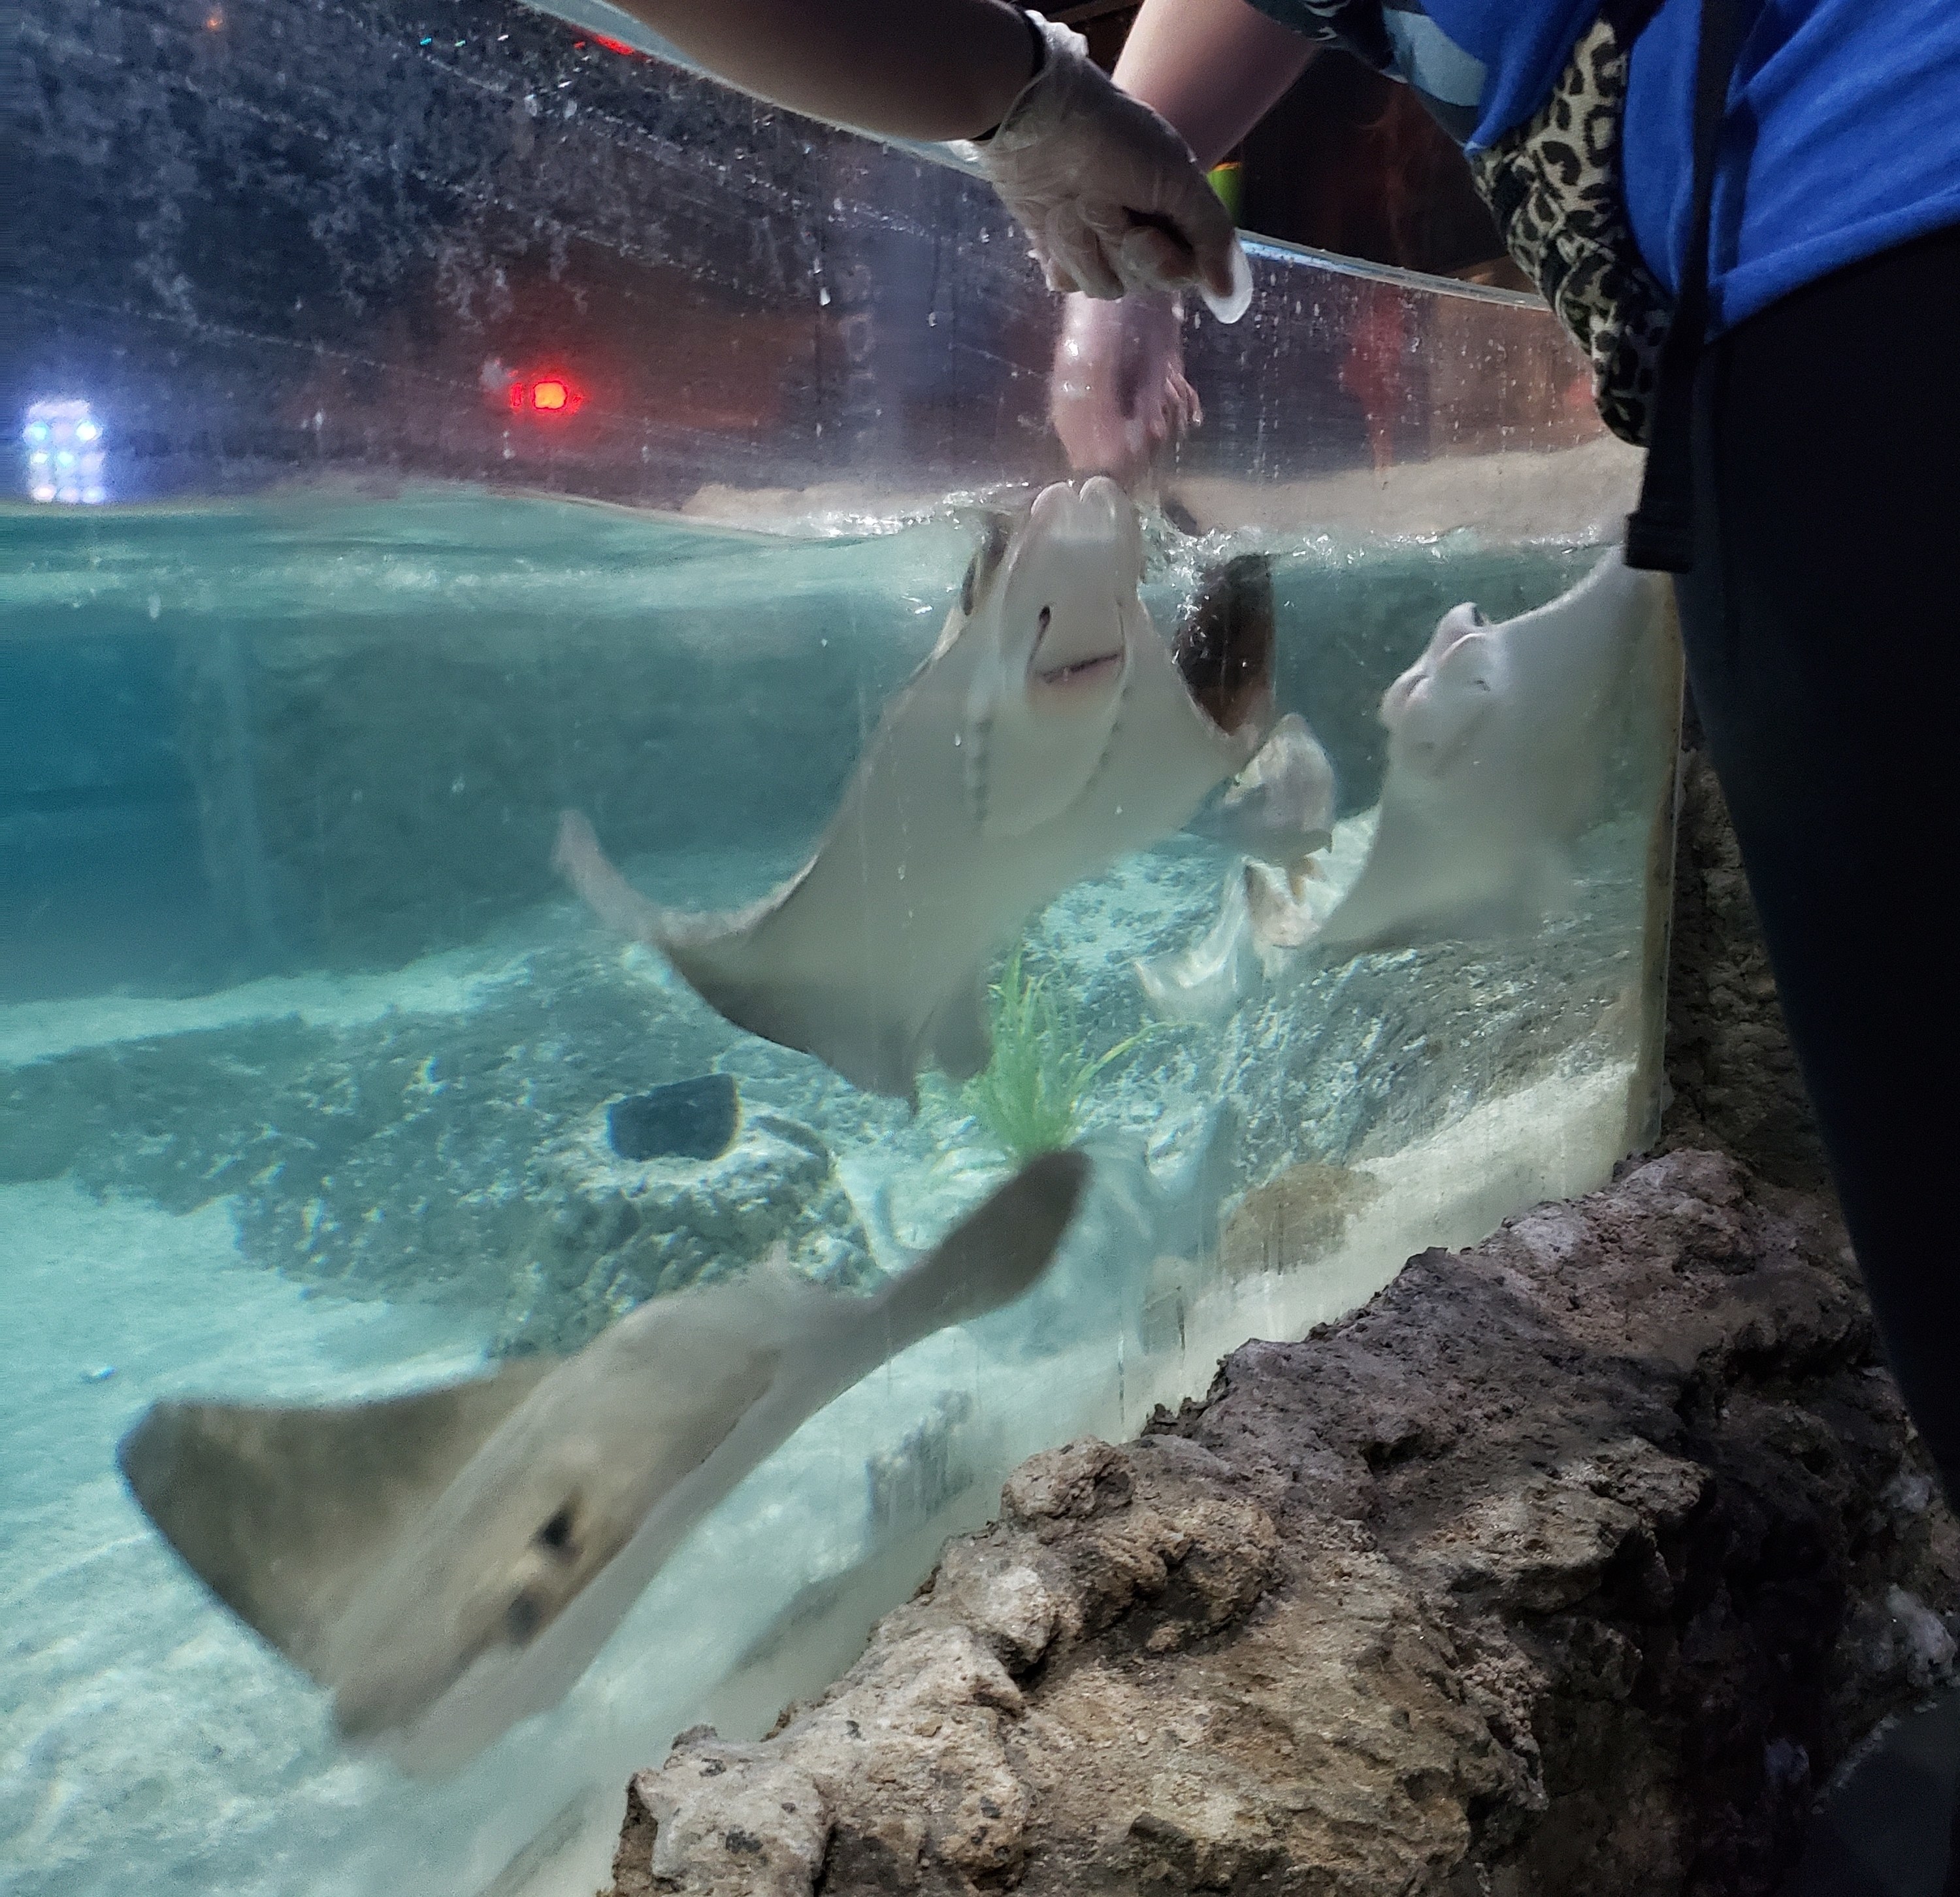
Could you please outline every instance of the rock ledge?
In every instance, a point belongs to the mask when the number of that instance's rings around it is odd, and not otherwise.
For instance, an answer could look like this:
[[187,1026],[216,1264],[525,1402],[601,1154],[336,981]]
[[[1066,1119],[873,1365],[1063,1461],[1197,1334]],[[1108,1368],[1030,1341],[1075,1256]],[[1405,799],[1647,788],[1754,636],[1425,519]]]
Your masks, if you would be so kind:
[[1818,1202],[1760,1184],[1732,1160],[1685,1151],[1641,1165],[1599,1195],[1536,1210],[1466,1253],[1423,1253],[1363,1311],[1297,1344],[1249,1343],[1225,1361],[1208,1397],[1121,1448],[1089,1440],[1032,1459],[1009,1480],[995,1525],[951,1543],[921,1593],[882,1622],[857,1666],[761,1744],[731,1745],[698,1728],[631,1785],[612,1897],[978,1892],[1544,1897],[1769,1892],[1791,1859],[1814,1791],[1852,1743],[1951,1667],[1960,1550],[1876,1349],[1841,1232]]

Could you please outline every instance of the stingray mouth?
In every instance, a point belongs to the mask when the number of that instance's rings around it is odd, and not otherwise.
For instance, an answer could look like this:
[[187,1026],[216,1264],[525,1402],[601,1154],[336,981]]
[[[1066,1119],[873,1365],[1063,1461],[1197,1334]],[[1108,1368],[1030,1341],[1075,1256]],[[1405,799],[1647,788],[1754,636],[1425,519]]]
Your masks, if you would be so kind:
[[1048,668],[1036,667],[1032,674],[1032,683],[1045,689],[1067,692],[1082,689],[1113,677],[1122,667],[1125,655],[1121,648],[1107,653]]
[[[1045,696],[1067,699],[1091,692],[1099,687],[1114,682],[1122,670],[1128,652],[1118,624],[1115,645],[1106,649],[1083,653],[1052,650],[1052,615],[1050,609],[1042,609],[1036,645],[1029,661],[1027,676],[1030,688]],[[1065,643],[1055,638],[1055,646]]]
[[1426,655],[1429,665],[1434,666],[1467,641],[1489,630],[1489,622],[1481,610],[1472,603],[1465,603],[1446,616],[1438,629],[1438,635],[1430,653]]

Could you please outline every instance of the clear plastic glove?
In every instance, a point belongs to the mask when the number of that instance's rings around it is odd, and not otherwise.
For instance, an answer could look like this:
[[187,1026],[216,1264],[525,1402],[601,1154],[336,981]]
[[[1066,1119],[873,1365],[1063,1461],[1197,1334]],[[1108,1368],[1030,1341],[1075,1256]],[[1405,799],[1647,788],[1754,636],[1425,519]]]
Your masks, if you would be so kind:
[[1174,297],[1133,294],[1114,303],[1071,295],[1066,305],[1050,384],[1050,419],[1076,473],[1107,472],[1127,488],[1133,486],[1159,448],[1203,419],[1199,398],[1182,372],[1182,310]]
[[1221,321],[1235,322],[1250,302],[1250,272],[1230,219],[1182,137],[1158,114],[1120,89],[1088,59],[1086,40],[1069,28],[1032,14],[1046,45],[1044,62],[990,138],[967,148],[1032,240],[1034,254],[1052,288],[1104,299],[1195,287]]

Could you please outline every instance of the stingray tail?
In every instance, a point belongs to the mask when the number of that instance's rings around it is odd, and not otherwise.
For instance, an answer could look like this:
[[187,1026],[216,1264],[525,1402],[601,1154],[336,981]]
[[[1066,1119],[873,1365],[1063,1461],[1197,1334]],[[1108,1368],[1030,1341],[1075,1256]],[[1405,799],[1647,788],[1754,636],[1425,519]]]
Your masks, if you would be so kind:
[[1077,1150],[1046,1153],[1027,1163],[928,1252],[880,1292],[891,1354],[943,1327],[969,1321],[1009,1303],[1029,1289],[1045,1270],[1078,1208],[1092,1169],[1089,1157]]
[[659,906],[632,887],[603,851],[590,823],[581,812],[562,811],[551,858],[552,867],[584,900],[600,919],[614,930],[658,949],[664,946],[665,915]]

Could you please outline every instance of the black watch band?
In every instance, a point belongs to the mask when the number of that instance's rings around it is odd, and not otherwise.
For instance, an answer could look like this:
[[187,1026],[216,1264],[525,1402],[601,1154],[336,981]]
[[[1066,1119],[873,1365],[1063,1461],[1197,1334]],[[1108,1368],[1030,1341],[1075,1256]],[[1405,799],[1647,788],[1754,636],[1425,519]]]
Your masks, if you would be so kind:
[[[1032,11],[1024,7],[1016,8],[1026,27],[1033,43],[1034,60],[1026,84],[1032,84],[1044,69],[1048,55],[1047,42],[1041,25]],[[985,132],[977,135],[969,142],[975,144],[985,144],[1000,130],[1000,123]]]

